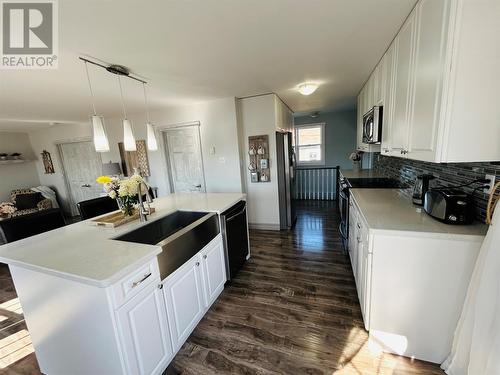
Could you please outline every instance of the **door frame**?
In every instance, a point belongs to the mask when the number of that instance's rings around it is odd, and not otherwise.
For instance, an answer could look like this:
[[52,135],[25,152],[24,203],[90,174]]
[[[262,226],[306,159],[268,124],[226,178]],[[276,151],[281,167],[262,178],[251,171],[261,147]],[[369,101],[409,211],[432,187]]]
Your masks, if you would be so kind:
[[166,131],[178,128],[195,127],[197,128],[198,135],[199,141],[199,149],[201,160],[201,166],[203,182],[203,191],[201,192],[206,192],[206,181],[203,150],[202,144],[201,129],[201,125],[200,121],[193,121],[191,122],[186,122],[166,125],[156,126],[155,129],[157,139],[161,139],[160,146],[161,151],[165,169],[167,172],[166,177],[167,175],[166,181],[171,193],[175,193],[175,190],[172,177],[173,176],[171,163],[170,162],[168,145],[165,141]]
[[[73,207],[76,207],[77,202],[75,202],[73,196],[70,183],[69,183],[68,179],[65,165],[64,158],[61,146],[67,144],[88,142],[92,142],[92,137],[82,137],[78,138],[75,138],[63,140],[56,141],[55,144],[59,158],[63,177],[66,190],[68,197],[67,201],[69,205],[68,210],[69,208],[69,213],[73,218]],[[102,164],[102,153],[96,152],[101,160]]]

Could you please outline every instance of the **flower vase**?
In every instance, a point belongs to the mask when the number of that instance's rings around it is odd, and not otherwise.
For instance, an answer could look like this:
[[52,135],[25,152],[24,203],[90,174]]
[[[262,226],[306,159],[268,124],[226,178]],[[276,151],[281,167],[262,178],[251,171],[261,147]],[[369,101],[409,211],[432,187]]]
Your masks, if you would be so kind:
[[135,208],[133,203],[126,199],[125,200],[119,197],[116,198],[119,207],[122,212],[124,215],[125,216],[133,216],[135,212]]
[[353,171],[357,171],[356,172],[360,171],[361,167],[361,161],[353,161]]

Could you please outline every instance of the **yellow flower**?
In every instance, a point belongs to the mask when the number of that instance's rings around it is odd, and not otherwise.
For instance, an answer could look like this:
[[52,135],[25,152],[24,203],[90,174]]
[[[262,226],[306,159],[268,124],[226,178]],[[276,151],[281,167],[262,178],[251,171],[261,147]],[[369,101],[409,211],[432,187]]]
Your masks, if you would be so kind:
[[109,183],[113,180],[110,177],[106,176],[101,176],[97,178],[96,181],[97,182],[101,184]]

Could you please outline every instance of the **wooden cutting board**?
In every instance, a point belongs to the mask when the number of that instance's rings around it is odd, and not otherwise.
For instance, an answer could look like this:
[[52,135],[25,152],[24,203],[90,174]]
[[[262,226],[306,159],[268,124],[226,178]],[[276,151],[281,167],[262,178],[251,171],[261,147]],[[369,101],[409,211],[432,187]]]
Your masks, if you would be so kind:
[[[114,228],[139,219],[139,211],[135,209],[135,213],[131,216],[126,216],[120,211],[116,211],[112,213],[90,220],[90,224],[97,226],[102,226],[112,228]],[[152,206],[150,212],[154,214],[155,210]]]

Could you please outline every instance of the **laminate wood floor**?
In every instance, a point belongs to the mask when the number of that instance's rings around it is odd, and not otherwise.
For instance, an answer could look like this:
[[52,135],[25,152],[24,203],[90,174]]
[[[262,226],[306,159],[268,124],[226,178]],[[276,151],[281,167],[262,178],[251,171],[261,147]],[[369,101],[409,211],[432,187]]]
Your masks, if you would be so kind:
[[339,219],[335,203],[326,201],[300,201],[298,209],[298,219],[295,230],[287,232],[251,231],[251,258],[214,304],[185,343],[164,374],[364,374],[444,374],[437,365],[384,353],[373,353],[368,346],[368,334],[364,329],[354,280],[347,255],[343,254],[338,229]]
[[[297,226],[292,232],[251,231],[251,258],[230,285],[225,289],[175,357],[165,374],[387,374],[395,375],[410,374],[444,374],[437,365],[383,353],[372,353],[367,344],[368,335],[364,329],[353,277],[347,256],[342,253],[338,230],[338,217],[334,202],[301,201],[299,206]],[[0,322],[0,374],[33,375],[40,373],[23,317],[7,267],[0,265],[0,315],[4,320]]]

